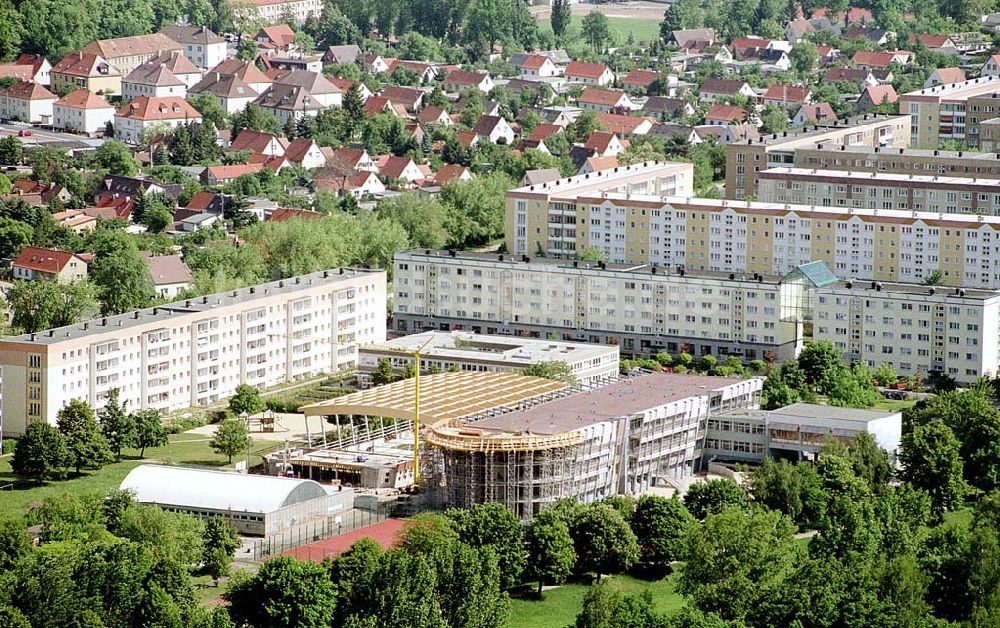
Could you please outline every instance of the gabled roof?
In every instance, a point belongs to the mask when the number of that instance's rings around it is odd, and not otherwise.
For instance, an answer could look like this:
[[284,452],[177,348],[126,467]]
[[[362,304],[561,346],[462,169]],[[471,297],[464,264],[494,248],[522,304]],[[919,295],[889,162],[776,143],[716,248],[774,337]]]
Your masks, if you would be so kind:
[[229,150],[236,152],[244,150],[250,150],[255,153],[263,153],[273,141],[277,139],[278,143],[287,148],[287,141],[276,137],[275,135],[250,129],[244,129],[231,141]]
[[636,69],[630,71],[623,80],[624,85],[647,87],[659,78],[659,74],[653,70]]
[[829,68],[824,75],[824,82],[860,82],[865,81],[872,76],[870,70],[862,68]]
[[338,94],[343,93],[340,89],[328,80],[321,73],[304,70],[293,70],[275,81],[277,84],[288,85],[297,85],[307,88],[311,95]]
[[855,64],[873,67],[884,68],[889,66],[895,57],[894,52],[874,51],[869,51],[859,50],[853,55],[852,60]]
[[147,121],[154,120],[168,120],[185,119],[194,122],[202,119],[202,114],[182,98],[174,96],[161,97],[139,96],[121,107],[116,113],[116,117]]
[[499,116],[484,115],[481,116],[472,130],[472,132],[478,136],[488,136],[497,126],[503,122],[503,118]]
[[209,93],[220,98],[256,98],[260,95],[237,75],[222,75],[210,72],[200,81],[189,90],[194,94]]
[[83,109],[113,109],[113,106],[101,97],[85,89],[78,89],[69,93],[55,103],[56,105]]
[[599,153],[604,153],[615,140],[616,136],[612,133],[608,132],[594,130],[584,145],[586,148],[595,150]]
[[268,217],[268,221],[273,222],[286,222],[294,218],[306,220],[309,219],[319,219],[324,217],[323,213],[295,208],[279,207],[272,212]]
[[155,86],[179,86],[186,85],[173,72],[164,65],[156,63],[146,63],[137,67],[122,80],[127,83]]
[[337,149],[333,152],[333,157],[330,161],[332,166],[334,164],[348,167],[352,169],[356,168],[360,161],[367,156],[367,151],[363,148],[354,148],[345,146]]
[[744,81],[740,80],[720,79],[708,79],[702,83],[699,89],[699,93],[707,93],[729,95],[736,95],[748,84]]
[[255,39],[267,38],[270,42],[279,46],[286,47],[294,42],[295,33],[289,25],[285,24],[276,24],[278,25],[264,26],[259,30]]
[[706,113],[705,120],[719,120],[741,122],[745,120],[747,116],[746,111],[741,107],[735,105],[719,104],[713,104]]
[[256,101],[258,105],[265,108],[280,109],[299,112],[310,110],[318,111],[326,108],[313,97],[305,87],[294,85],[275,83]]
[[183,44],[198,44],[203,45],[225,43],[224,39],[206,27],[202,26],[191,26],[169,25],[162,28],[161,32],[177,42]]
[[606,72],[610,70],[607,65],[599,63],[589,63],[576,61],[572,61],[567,66],[565,72],[565,76],[570,77],[577,77],[593,79],[598,79]]
[[217,213],[221,211],[224,200],[222,195],[209,191],[199,191],[193,195],[186,206],[186,209],[193,210],[201,212],[210,211]]
[[73,76],[85,77],[120,76],[119,72],[102,56],[97,54],[84,52],[71,52],[61,59],[52,69],[52,73],[65,74]]
[[749,50],[767,48],[773,42],[769,39],[756,37],[738,37],[733,39],[729,45],[730,50],[735,54],[741,54]]
[[594,156],[586,159],[585,163],[589,168],[591,172],[596,172],[613,169],[619,166],[619,159],[615,156]]
[[663,113],[672,114],[678,111],[684,110],[688,104],[686,100],[679,98],[673,98],[661,96],[650,96],[647,100],[642,109],[643,112]]
[[[874,21],[873,15],[870,10],[856,7],[851,7],[844,13],[839,14],[840,21],[852,24],[855,23],[861,23],[868,24]],[[811,15],[812,19],[830,17],[829,13],[829,9],[824,6],[813,11]]]
[[616,106],[624,99],[628,99],[624,91],[592,87],[586,87],[577,99],[577,102],[611,107]]
[[783,102],[803,102],[809,98],[811,94],[811,90],[807,87],[784,85],[770,85],[763,96],[763,99],[770,100],[775,100]]
[[484,72],[477,72],[458,69],[454,69],[446,75],[445,82],[447,83],[466,86],[477,86],[490,76]]
[[829,103],[822,102],[816,103],[807,103],[802,105],[794,117],[798,117],[801,113],[806,120],[817,122],[835,120],[837,119],[836,114]]
[[107,59],[153,54],[165,51],[182,49],[180,44],[163,33],[152,33],[152,34],[101,40],[93,42],[84,48],[82,52],[97,54]]
[[898,95],[892,85],[876,85],[874,86],[866,86],[861,95],[862,99],[866,97],[877,106],[885,102],[892,104],[898,102]]
[[2,92],[6,97],[21,100],[56,100],[57,96],[40,85],[32,82],[20,81],[15,83]]
[[450,182],[450,181],[459,179],[469,172],[468,168],[462,165],[456,164],[446,164],[441,167],[435,175],[434,179],[434,183],[439,186],[443,186]]
[[411,165],[416,165],[410,157],[392,155],[380,160],[382,162],[379,166],[379,174],[390,179],[399,179],[403,174],[405,169]]
[[532,131],[528,139],[532,141],[543,141],[563,131],[563,127],[559,125],[544,123],[540,123]]
[[522,181],[522,185],[537,185],[561,179],[562,177],[560,170],[556,168],[548,168],[544,169],[526,170]]
[[436,106],[428,106],[421,111],[417,117],[417,120],[422,124],[431,124],[439,122],[443,116],[448,117],[449,115],[444,107]]
[[931,49],[938,49],[944,47],[946,44],[951,43],[950,37],[946,35],[940,35],[917,33],[911,33],[908,40],[911,44],[919,42],[921,44]]
[[326,51],[323,58],[328,63],[355,63],[362,53],[360,47],[355,44],[341,45],[329,46]]
[[262,170],[264,164],[236,164],[232,165],[226,165],[210,166],[206,168],[205,172],[206,178],[209,174],[217,180],[223,180],[234,179],[245,174],[252,174]]
[[539,70],[546,62],[551,63],[551,60],[546,56],[538,54],[529,54],[520,65],[520,69],[533,70]]
[[650,118],[610,113],[598,113],[597,118],[603,128],[610,130],[620,135],[624,135],[633,133],[641,126],[645,124],[652,124]]
[[315,147],[318,148],[316,142],[307,138],[294,138],[288,145],[283,156],[293,163],[301,163],[305,158],[310,150]]
[[147,266],[148,273],[154,286],[159,286],[186,283],[190,283],[193,277],[190,269],[183,261],[180,255],[163,255],[161,256],[144,256],[144,260]]
[[955,67],[951,67],[947,68],[938,68],[933,71],[931,75],[937,77],[941,84],[949,84],[961,82],[966,80],[965,72],[961,68]]
[[808,281],[814,287],[824,287],[840,281],[830,270],[824,262],[820,261],[813,261],[796,267],[782,278],[782,282],[790,278],[801,277]]
[[0,65],[0,78],[14,78],[23,81],[28,81],[32,80],[35,74],[35,70],[32,66],[28,65],[13,63],[4,63]]
[[257,83],[272,83],[273,81],[263,72],[252,63],[236,59],[227,59],[210,70],[206,75],[206,77],[213,73],[217,73],[223,75],[235,75],[242,79],[246,84]]
[[373,96],[365,101],[364,106],[365,112],[368,117],[373,117],[385,111],[390,111],[395,112],[395,108],[390,99],[384,96]]
[[679,47],[684,48],[688,42],[695,41],[715,41],[716,35],[714,29],[708,28],[702,28],[698,29],[688,29],[672,31],[672,37]]
[[424,96],[424,92],[419,89],[402,86],[389,85],[384,88],[380,95],[395,103],[412,106],[421,101]]
[[57,274],[65,268],[76,255],[70,252],[31,246],[24,248],[12,264],[14,266],[48,274]]

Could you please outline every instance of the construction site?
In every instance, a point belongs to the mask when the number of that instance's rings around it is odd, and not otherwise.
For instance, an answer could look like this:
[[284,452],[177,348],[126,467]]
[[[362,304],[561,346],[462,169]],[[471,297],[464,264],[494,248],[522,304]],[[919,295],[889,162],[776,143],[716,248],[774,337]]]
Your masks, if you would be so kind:
[[[738,408],[758,408],[762,380],[667,374],[647,374],[588,389],[559,381],[508,373],[459,372],[420,376],[351,394],[301,408],[307,418],[315,416],[339,426],[336,433],[355,435],[298,450],[281,460],[297,476],[367,488],[396,487],[417,483],[429,507],[466,507],[491,501],[503,504],[527,520],[562,497],[588,502],[616,494],[636,494],[659,488],[669,489],[698,469],[708,415]],[[375,421],[377,430],[366,429]]]

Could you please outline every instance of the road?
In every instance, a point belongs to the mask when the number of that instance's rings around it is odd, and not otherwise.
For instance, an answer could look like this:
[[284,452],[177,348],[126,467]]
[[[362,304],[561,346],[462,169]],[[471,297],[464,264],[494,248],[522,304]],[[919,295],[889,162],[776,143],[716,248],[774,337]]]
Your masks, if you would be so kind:
[[26,137],[20,137],[23,147],[30,147],[43,146],[49,143],[56,142],[77,142],[95,146],[103,143],[103,139],[89,138],[85,136],[77,135],[49,130],[45,130],[34,127],[14,124],[0,124],[0,136],[4,136],[16,135],[23,130],[30,130],[33,135]]

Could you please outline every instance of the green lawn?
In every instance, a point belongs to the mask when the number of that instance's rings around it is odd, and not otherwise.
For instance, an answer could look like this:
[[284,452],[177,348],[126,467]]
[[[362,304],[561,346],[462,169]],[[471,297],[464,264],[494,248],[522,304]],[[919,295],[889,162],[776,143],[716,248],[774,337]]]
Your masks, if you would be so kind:
[[[629,32],[632,32],[636,42],[653,41],[659,37],[660,22],[656,20],[650,20],[638,18],[614,17],[609,17],[608,20],[614,44],[624,44],[627,40]],[[571,34],[580,35],[582,16],[573,15],[571,22]],[[551,32],[551,24],[549,19],[538,19],[540,30]]]
[[917,401],[915,399],[901,400],[895,400],[883,399],[877,403],[870,409],[877,410],[883,410],[893,412],[900,411],[904,411],[915,405]]
[[[52,481],[40,486],[33,482],[25,482],[12,473],[10,465],[11,456],[0,459],[0,486],[13,483],[15,487],[0,490],[0,513],[23,513],[32,505],[52,496],[57,496],[65,493],[80,494],[110,490],[117,487],[131,469],[141,464],[153,462],[168,464],[187,464],[201,466],[227,467],[227,458],[212,451],[206,436],[191,434],[170,435],[170,443],[162,448],[147,449],[143,460],[138,460],[138,450],[123,450],[123,461],[108,465],[99,470],[85,471],[81,477],[64,480]],[[254,441],[254,460],[259,461],[258,456],[281,446],[278,442]]]
[[[561,628],[573,624],[577,615],[582,608],[583,600],[590,585],[585,583],[571,583],[546,591],[542,600],[512,598],[510,620],[507,624],[508,628]],[[654,606],[659,611],[672,612],[681,608],[684,603],[682,596],[674,590],[675,574],[661,581],[647,581],[624,575],[610,577],[606,579],[613,587],[625,594],[638,594],[647,589],[651,592]]]

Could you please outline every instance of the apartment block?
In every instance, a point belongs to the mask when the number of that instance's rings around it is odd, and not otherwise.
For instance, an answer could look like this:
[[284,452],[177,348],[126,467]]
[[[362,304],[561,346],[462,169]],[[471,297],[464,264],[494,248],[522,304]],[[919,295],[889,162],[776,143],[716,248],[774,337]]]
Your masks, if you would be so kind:
[[839,146],[906,147],[910,145],[910,120],[908,116],[893,116],[866,114],[824,126],[815,126],[763,136],[755,139],[729,143],[726,147],[726,197],[732,199],[753,198],[757,196],[757,177],[759,172],[775,167],[794,165],[796,151],[800,148],[820,146]]
[[993,152],[961,151],[950,151],[935,149],[893,148],[885,147],[816,145],[812,147],[801,147],[794,152],[793,167],[811,169],[908,175],[912,174],[975,178],[989,178],[1000,179],[1000,154]]
[[624,355],[653,355],[660,351],[739,356],[748,360],[767,356],[782,360],[794,357],[801,347],[803,315],[808,312],[811,289],[837,280],[822,263],[806,265],[782,276],[744,275],[706,271],[671,270],[647,265],[625,265],[471,253],[451,253],[424,249],[398,253],[395,257],[395,331],[407,333],[436,329],[446,331],[457,329],[478,333],[522,336],[618,345]]
[[693,165],[686,163],[645,162],[556,180],[552,182],[527,186],[508,191],[506,198],[505,234],[507,250],[518,255],[535,255],[540,253],[555,257],[576,257],[578,253],[577,230],[577,198],[581,196],[606,194],[688,196],[693,195]]
[[906,175],[875,172],[857,172],[787,167],[780,167],[759,173],[758,180],[759,199],[764,202],[810,204],[834,207],[846,207],[923,212],[937,212],[945,214],[976,214],[986,216],[1000,216],[1000,179],[956,177],[928,175]]
[[891,364],[898,374],[908,376],[936,371],[945,373],[964,383],[970,383],[987,374],[996,375],[1000,359],[1000,292],[880,282],[843,281],[818,289],[814,296],[815,313],[813,335],[816,340],[828,340],[843,353],[846,360],[863,362],[873,367],[883,363]]
[[[970,102],[1000,91],[1000,76],[987,76],[956,83],[933,86],[907,93],[899,96],[899,112],[910,116],[910,138],[912,147],[930,149],[939,148],[943,142],[951,140],[976,143],[976,134],[967,135],[967,126]],[[980,118],[980,112],[976,112],[976,118]]]
[[352,269],[334,269],[94,320],[37,333],[0,338],[0,393],[3,399],[3,434],[22,434],[28,424],[37,421],[55,422],[57,413],[69,400],[80,399],[99,409],[105,404],[110,390],[117,388],[130,409],[151,408],[166,412],[213,404],[230,396],[241,383],[263,388],[357,366],[357,345],[385,341],[386,272]]

